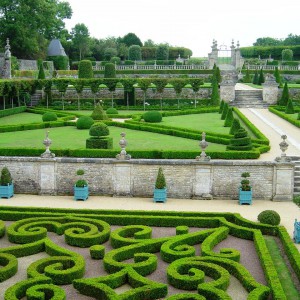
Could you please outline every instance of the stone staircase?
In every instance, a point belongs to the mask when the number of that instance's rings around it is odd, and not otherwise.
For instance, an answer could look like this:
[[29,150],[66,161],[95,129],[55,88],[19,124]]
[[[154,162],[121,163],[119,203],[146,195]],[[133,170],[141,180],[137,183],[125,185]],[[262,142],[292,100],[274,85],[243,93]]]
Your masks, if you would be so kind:
[[294,195],[300,195],[300,157],[295,156],[291,156],[292,160],[295,164],[294,177]]
[[38,104],[40,101],[41,99],[42,101],[42,91],[40,90],[36,90],[34,94],[32,95],[31,96],[31,100],[29,104],[27,105],[31,107],[38,105]]
[[235,93],[235,100],[230,103],[231,106],[234,106],[242,108],[267,108],[268,104],[263,102],[262,94],[262,90],[236,90]]

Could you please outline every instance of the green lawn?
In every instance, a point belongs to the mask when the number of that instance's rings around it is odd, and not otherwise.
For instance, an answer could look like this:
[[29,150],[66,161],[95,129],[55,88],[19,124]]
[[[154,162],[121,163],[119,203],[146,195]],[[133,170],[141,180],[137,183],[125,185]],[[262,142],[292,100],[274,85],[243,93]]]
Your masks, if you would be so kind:
[[203,114],[195,114],[178,116],[170,117],[163,117],[163,121],[160,124],[164,125],[184,128],[203,131],[207,131],[225,134],[229,134],[230,127],[224,127],[224,120],[221,120],[220,114],[216,113],[205,113]]
[[21,113],[13,115],[7,116],[0,118],[0,126],[7,125],[27,124],[30,123],[42,122],[42,115],[38,114],[31,113],[27,113],[23,112],[25,113]]
[[[200,151],[199,141],[159,134],[142,131],[133,130],[116,127],[110,127],[110,136],[113,137],[113,148],[119,150],[120,148],[119,144],[120,134],[122,131],[126,132],[126,138],[128,142],[127,150],[159,150],[163,149],[174,150],[187,150]],[[49,131],[49,137],[52,141],[51,148],[66,149],[72,149],[85,148],[85,142],[89,135],[88,130],[79,130],[75,127],[69,126],[70,127],[50,128]],[[45,137],[45,129],[34,130],[0,133],[0,148],[11,147],[21,147],[44,148],[43,141]],[[206,151],[225,151],[226,146],[217,144],[210,143]]]

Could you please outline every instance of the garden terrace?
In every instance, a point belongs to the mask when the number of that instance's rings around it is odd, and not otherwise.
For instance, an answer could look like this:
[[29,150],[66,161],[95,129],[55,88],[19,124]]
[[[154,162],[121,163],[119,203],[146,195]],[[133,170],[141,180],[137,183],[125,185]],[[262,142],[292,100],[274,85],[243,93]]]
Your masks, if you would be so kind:
[[[25,297],[40,297],[44,294],[60,299],[88,299],[92,297],[98,299],[166,299],[170,300],[189,299],[253,299],[299,299],[300,256],[284,227],[267,225],[246,220],[238,214],[228,213],[215,213],[140,211],[89,210],[0,207],[0,266],[0,297],[6,300],[21,299]],[[287,255],[280,259],[283,265],[290,266],[285,269],[286,279],[282,278],[273,259],[280,252],[268,250],[271,240]]]

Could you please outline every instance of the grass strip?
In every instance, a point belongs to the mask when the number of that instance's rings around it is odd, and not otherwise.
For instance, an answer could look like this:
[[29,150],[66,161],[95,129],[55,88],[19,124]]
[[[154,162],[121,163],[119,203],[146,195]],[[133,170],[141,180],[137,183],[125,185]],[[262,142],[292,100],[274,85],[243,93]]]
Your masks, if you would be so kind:
[[274,238],[270,236],[264,236],[265,241],[270,254],[278,274],[279,279],[283,289],[286,295],[287,299],[299,300],[300,298],[298,291],[295,286],[289,270],[280,252],[280,250]]

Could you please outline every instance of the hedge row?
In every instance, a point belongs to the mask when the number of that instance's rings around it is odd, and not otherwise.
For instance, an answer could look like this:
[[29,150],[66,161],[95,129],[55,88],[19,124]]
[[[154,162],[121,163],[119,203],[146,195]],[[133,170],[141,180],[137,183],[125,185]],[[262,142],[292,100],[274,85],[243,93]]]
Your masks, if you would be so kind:
[[26,111],[26,106],[19,106],[21,107],[9,108],[11,109],[0,110],[0,118],[3,117],[16,114],[21,113],[25,111]]
[[163,298],[168,295],[167,285],[155,282],[152,281],[140,275],[134,270],[131,268],[125,268],[120,271],[110,275],[104,277],[100,277],[95,279],[79,279],[73,281],[73,285],[81,294],[95,298],[95,296],[99,299],[116,300],[120,298],[116,292],[112,290],[127,283],[131,285],[134,288],[123,293],[122,294],[122,299],[140,300],[141,299],[159,299]]
[[280,110],[276,109],[276,107],[269,107],[269,111],[275,114],[280,117],[289,122],[297,127],[299,127],[300,129],[300,121],[299,119],[297,120],[293,118],[292,118],[290,114],[286,114],[285,112],[281,112]]

